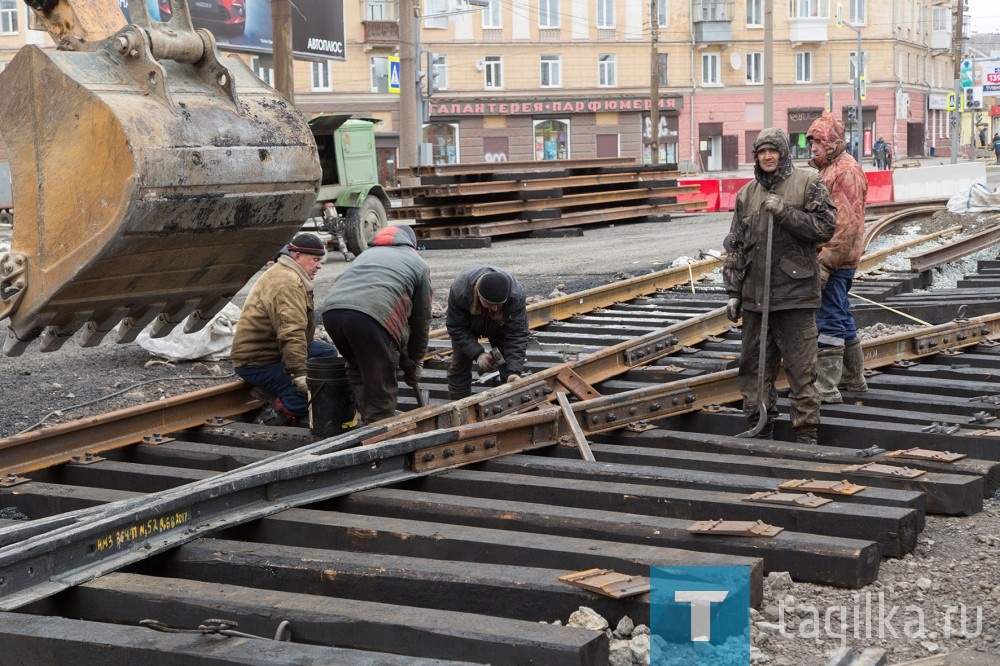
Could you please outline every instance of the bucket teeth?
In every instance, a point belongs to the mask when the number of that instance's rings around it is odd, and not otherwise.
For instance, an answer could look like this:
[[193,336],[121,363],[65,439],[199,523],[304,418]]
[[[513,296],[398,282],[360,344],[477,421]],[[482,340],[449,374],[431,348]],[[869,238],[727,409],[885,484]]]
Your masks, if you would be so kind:
[[121,343],[129,343],[134,341],[142,331],[158,314],[158,310],[153,308],[149,308],[143,312],[126,317],[122,320],[117,329],[116,338],[116,342]]

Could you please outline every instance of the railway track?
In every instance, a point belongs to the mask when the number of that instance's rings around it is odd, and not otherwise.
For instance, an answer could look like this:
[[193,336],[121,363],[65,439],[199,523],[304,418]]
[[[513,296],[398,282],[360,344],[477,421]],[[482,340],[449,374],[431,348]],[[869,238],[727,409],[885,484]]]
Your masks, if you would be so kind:
[[[438,331],[424,374],[434,405],[416,410],[412,393],[402,391],[403,416],[318,443],[305,430],[247,424],[257,404],[239,383],[95,419],[10,438],[0,444],[0,508],[21,511],[31,521],[4,521],[0,530],[0,642],[6,655],[33,655],[44,644],[66,659],[105,654],[111,644],[118,658],[209,659],[216,650],[281,663],[489,663],[607,664],[608,640],[599,632],[548,624],[588,605],[615,623],[623,616],[648,624],[649,595],[616,600],[562,583],[559,575],[596,567],[640,577],[655,565],[722,564],[750,566],[752,602],[760,603],[765,573],[788,570],[794,579],[858,589],[876,579],[882,558],[911,553],[928,513],[973,516],[1000,486],[1000,459],[993,438],[1000,401],[991,381],[999,361],[1000,317],[987,311],[993,289],[960,287],[921,307],[922,319],[938,325],[865,343],[870,390],[842,406],[824,406],[820,448],[733,438],[743,427],[735,381],[740,336],[724,318],[725,295],[717,283],[698,281],[718,265],[713,259],[532,307],[531,378],[515,387],[477,387],[476,396],[444,404],[448,343]],[[925,273],[877,276],[866,294],[896,306],[928,281]],[[774,537],[692,533],[694,522],[720,519],[771,524]],[[746,498],[803,479],[822,502],[794,497]],[[996,266],[985,261],[970,283],[992,280]],[[290,629],[292,642],[246,638],[234,632],[273,638]],[[873,447],[912,451],[903,459],[872,451]],[[778,422],[778,439],[791,438],[785,417]],[[954,321],[963,292],[967,318]],[[195,631],[181,634],[153,630],[164,626]]]

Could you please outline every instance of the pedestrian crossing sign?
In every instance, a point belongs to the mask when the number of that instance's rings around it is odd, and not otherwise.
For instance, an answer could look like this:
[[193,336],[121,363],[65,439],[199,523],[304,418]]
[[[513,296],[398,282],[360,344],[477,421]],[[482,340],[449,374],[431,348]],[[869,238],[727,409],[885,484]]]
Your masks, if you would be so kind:
[[400,92],[400,58],[397,56],[389,56],[388,60],[389,66],[388,93],[399,94]]

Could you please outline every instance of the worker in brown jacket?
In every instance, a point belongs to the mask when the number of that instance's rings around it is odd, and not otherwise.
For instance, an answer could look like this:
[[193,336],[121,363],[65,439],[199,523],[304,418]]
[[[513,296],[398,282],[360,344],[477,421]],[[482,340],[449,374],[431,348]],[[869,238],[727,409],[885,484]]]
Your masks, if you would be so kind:
[[[793,167],[787,137],[780,129],[764,129],[753,144],[755,178],[738,192],[730,231],[724,242],[727,253],[722,273],[729,298],[727,309],[732,322],[743,316],[741,356],[738,375],[744,414],[752,428],[763,417],[767,421],[756,437],[773,439],[773,422],[777,414],[775,380],[782,360],[790,388],[790,416],[797,443],[816,444],[820,401],[814,385],[816,377],[816,337],[815,309],[819,305],[820,281],[817,248],[833,236],[837,212],[820,175]],[[766,266],[768,216],[773,216],[771,264]],[[766,340],[761,339],[764,309],[768,312],[769,327]],[[766,345],[766,368],[758,367],[761,344]],[[770,271],[770,292],[764,293],[765,271]],[[758,380],[763,372],[764,396],[758,396]],[[762,404],[767,414],[759,414]]]
[[830,192],[837,211],[836,229],[832,238],[821,247],[818,259],[821,265],[822,289],[820,306],[816,313],[818,336],[818,376],[816,387],[823,403],[842,403],[841,389],[852,391],[867,391],[862,350],[851,308],[849,295],[864,246],[864,220],[868,181],[857,161],[845,151],[845,125],[833,114],[824,114],[812,123],[807,134],[812,156],[810,164],[818,169]]

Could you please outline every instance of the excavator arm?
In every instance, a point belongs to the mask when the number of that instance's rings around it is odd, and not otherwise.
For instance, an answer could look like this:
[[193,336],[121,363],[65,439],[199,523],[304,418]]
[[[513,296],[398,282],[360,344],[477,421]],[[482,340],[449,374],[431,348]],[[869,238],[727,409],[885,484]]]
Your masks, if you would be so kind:
[[131,342],[149,323],[152,336],[165,335],[184,320],[186,332],[201,329],[298,230],[315,203],[321,177],[317,148],[308,124],[289,101],[261,82],[236,56],[221,57],[211,32],[193,29],[186,0],[172,0],[169,23],[153,19],[144,0],[128,0],[133,23],[127,26],[116,0],[30,0],[30,5],[59,46],[56,50],[25,45],[0,75],[0,133],[6,143],[18,216],[9,252],[0,255],[0,320],[6,320],[5,355],[20,355],[36,337],[43,352],[57,349],[78,331],[81,346],[96,345],[113,329],[118,342]]

